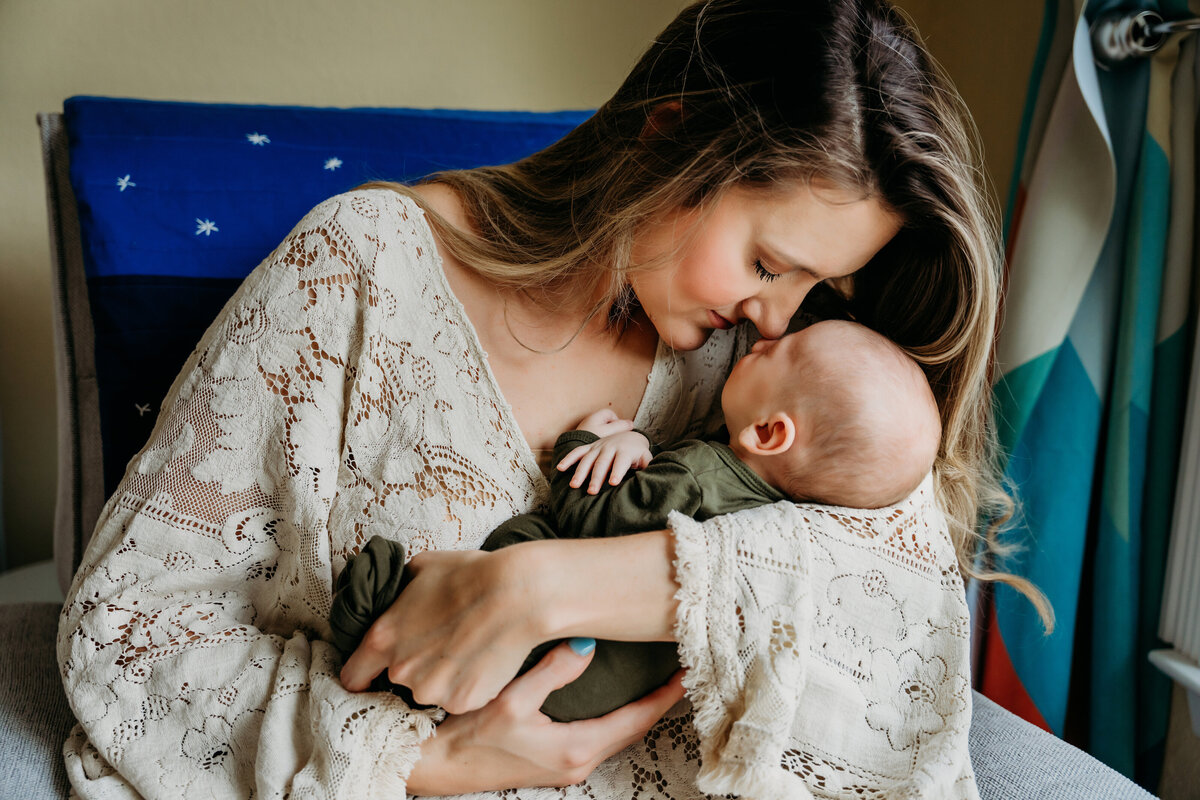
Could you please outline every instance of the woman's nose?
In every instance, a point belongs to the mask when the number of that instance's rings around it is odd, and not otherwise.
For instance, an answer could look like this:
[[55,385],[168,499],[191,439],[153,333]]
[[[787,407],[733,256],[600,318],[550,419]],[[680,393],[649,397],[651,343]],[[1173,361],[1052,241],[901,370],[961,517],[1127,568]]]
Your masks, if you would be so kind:
[[761,337],[768,339],[778,339],[785,333],[790,317],[771,305],[756,299],[746,302],[744,309],[746,317],[750,319],[757,329]]
[[791,319],[795,314],[811,286],[806,284],[791,291],[772,292],[769,296],[752,298],[746,301],[744,308],[745,315],[753,322],[762,337],[773,339],[781,338],[786,332]]

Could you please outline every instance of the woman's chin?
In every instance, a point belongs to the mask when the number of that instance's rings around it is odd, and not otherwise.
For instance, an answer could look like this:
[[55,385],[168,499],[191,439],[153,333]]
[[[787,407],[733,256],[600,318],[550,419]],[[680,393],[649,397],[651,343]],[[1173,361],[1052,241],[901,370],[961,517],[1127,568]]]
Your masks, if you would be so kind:
[[660,336],[666,344],[676,351],[690,351],[698,349],[704,345],[712,334],[714,329],[693,327],[686,330],[679,330],[667,332],[660,332]]

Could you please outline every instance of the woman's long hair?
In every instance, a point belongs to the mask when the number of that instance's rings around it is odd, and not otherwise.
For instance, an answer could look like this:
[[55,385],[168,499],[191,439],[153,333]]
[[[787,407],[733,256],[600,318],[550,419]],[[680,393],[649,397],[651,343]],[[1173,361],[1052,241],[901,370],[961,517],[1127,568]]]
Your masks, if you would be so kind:
[[[949,520],[961,571],[974,578],[1006,583],[1031,598],[1049,629],[1054,617],[1046,599],[1028,580],[996,570],[1005,549],[998,531],[1012,516],[1014,504],[1001,485],[991,405],[990,360],[997,325],[1002,262],[997,213],[980,161],[977,133],[957,90],[930,57],[913,27],[884,0],[702,0],[685,9],[651,45],[611,100],[561,141],[514,164],[440,173],[429,178],[456,190],[475,231],[460,231],[426,207],[431,224],[452,256],[495,283],[554,309],[601,296],[601,303],[583,312],[605,311],[619,324],[629,307],[628,274],[644,267],[631,261],[636,232],[660,214],[683,207],[706,209],[730,187],[786,187],[815,179],[877,199],[904,219],[903,230],[860,272],[810,295],[811,304],[833,300],[843,312],[893,339],[923,366],[941,410],[943,437],[934,472],[938,499]],[[414,197],[407,187],[385,184]]]

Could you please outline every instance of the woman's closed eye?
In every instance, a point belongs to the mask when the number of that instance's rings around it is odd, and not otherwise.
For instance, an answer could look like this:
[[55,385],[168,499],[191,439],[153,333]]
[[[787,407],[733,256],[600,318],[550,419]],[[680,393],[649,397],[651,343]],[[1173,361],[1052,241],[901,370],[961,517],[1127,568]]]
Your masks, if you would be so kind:
[[760,279],[768,283],[773,281],[780,277],[778,273],[772,272],[765,267],[761,259],[756,259],[754,262],[754,268]]

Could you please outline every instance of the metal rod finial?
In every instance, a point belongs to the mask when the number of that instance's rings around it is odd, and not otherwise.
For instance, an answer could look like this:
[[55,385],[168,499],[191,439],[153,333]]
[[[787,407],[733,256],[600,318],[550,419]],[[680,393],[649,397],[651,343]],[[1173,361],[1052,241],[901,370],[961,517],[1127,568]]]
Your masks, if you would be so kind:
[[1124,9],[1109,11],[1096,18],[1090,29],[1094,58],[1099,65],[1108,69],[1151,55],[1162,47],[1170,35],[1200,30],[1200,18],[1167,21],[1157,12],[1149,9],[1139,10]]

